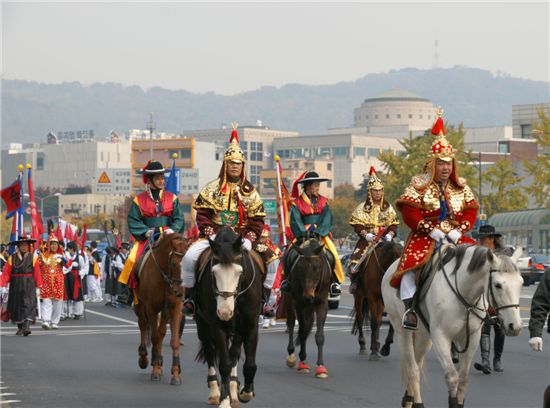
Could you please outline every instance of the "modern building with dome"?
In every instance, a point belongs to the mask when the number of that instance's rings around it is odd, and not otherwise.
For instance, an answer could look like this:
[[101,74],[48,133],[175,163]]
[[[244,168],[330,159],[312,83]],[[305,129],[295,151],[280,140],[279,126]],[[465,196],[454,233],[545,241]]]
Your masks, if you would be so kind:
[[376,127],[401,126],[408,126],[410,131],[423,130],[431,127],[436,118],[436,108],[431,101],[427,99],[410,92],[399,89],[392,89],[364,100],[360,107],[354,109],[354,127],[359,128],[367,128],[367,133]]

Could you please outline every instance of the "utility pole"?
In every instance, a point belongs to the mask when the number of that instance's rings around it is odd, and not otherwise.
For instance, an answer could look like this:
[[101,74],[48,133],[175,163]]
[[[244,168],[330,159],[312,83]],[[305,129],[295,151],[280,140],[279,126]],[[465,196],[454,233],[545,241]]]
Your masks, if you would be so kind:
[[153,119],[153,114],[151,111],[150,115],[149,120],[146,125],[150,133],[150,141],[149,145],[150,153],[150,159],[152,162],[153,158],[153,129],[154,131],[156,125]]

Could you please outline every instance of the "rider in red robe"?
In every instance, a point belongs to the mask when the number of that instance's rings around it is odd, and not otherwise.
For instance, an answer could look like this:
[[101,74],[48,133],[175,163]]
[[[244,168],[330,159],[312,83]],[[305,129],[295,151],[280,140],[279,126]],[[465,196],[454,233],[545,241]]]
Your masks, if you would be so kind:
[[411,230],[397,270],[391,278],[390,285],[400,289],[400,296],[407,308],[403,319],[403,327],[413,330],[417,329],[417,316],[412,306],[412,301],[416,288],[416,280],[424,266],[428,262],[437,246],[447,242],[458,244],[467,243],[476,244],[473,240],[463,235],[473,229],[479,206],[472,191],[466,184],[466,180],[458,176],[457,166],[452,146],[445,137],[444,123],[440,112],[431,132],[435,139],[431,147],[430,155],[423,168],[423,174],[413,177],[410,184],[396,203],[396,209],[402,213],[403,220]]

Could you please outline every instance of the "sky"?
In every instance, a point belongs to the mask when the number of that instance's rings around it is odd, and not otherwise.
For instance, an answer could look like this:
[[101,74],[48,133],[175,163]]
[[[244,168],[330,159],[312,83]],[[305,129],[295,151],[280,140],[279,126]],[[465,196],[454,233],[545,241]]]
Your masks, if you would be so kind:
[[[21,79],[52,83],[79,81],[83,83],[112,82],[149,88],[155,86],[198,93],[211,92],[230,95],[260,88],[295,83],[316,85],[352,81],[370,73],[378,73],[408,67],[427,69],[434,67],[448,68],[458,65],[480,68],[528,79],[550,81],[550,8],[548,2],[439,2],[271,3],[244,3],[128,2],[124,3],[100,2],[4,2],[2,6],[2,74],[4,79]],[[437,40],[438,60],[434,58]]]

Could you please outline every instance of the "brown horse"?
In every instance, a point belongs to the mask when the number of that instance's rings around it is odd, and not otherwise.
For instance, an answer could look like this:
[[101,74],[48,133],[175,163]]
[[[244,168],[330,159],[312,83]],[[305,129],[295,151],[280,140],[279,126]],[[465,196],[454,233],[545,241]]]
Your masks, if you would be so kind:
[[141,340],[138,350],[139,357],[138,364],[143,370],[148,366],[147,345],[152,343],[151,380],[159,382],[162,376],[162,345],[167,329],[167,322],[170,321],[171,339],[170,343],[173,352],[171,385],[181,385],[181,371],[179,355],[179,329],[182,317],[183,291],[181,278],[180,263],[189,246],[188,240],[180,235],[175,233],[163,237],[156,243],[139,268],[141,270],[138,287],[135,292],[138,301],[134,306],[134,310],[138,318]]
[[288,367],[296,366],[294,330],[295,321],[297,317],[299,326],[297,342],[300,346],[298,372],[308,373],[310,368],[306,361],[306,347],[307,339],[313,327],[314,320],[316,320],[316,328],[315,339],[318,350],[315,375],[318,378],[328,378],[328,372],[324,364],[323,350],[325,340],[324,327],[328,311],[328,297],[331,280],[331,266],[324,249],[324,245],[319,240],[312,238],[296,243],[290,247],[285,255],[285,267],[287,278],[290,282],[291,292],[284,294],[284,305],[287,321],[289,340],[287,348],[288,355],[286,361]]
[[380,353],[379,331],[384,310],[384,305],[381,292],[381,286],[382,278],[386,270],[395,260],[399,258],[403,249],[402,246],[392,241],[390,242],[379,242],[368,258],[362,264],[359,273],[363,275],[360,278],[360,284],[354,294],[354,304],[355,320],[352,329],[352,335],[359,334],[358,340],[360,347],[360,354],[366,354],[366,343],[363,331],[363,324],[366,324],[368,315],[370,314],[371,340],[371,353],[368,360],[376,360],[380,359],[380,354],[384,356],[389,355],[391,342],[393,344],[393,328],[390,323],[390,328],[384,345]]

